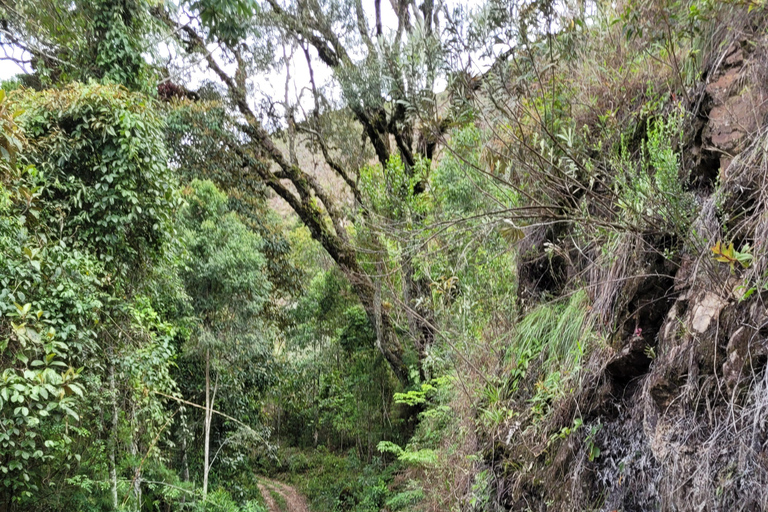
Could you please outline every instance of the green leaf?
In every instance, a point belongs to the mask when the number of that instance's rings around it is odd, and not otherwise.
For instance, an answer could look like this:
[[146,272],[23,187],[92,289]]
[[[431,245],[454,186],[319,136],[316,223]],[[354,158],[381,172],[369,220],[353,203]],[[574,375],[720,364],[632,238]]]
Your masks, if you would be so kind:
[[736,258],[743,267],[744,268],[748,268],[751,264],[753,260],[753,256],[752,254],[737,252],[735,255]]
[[61,407],[67,414],[71,416],[77,421],[79,421],[79,417],[77,413],[73,410],[65,405],[61,405]]
[[79,385],[75,384],[70,384],[68,387],[71,392],[81,397],[83,397],[83,392]]

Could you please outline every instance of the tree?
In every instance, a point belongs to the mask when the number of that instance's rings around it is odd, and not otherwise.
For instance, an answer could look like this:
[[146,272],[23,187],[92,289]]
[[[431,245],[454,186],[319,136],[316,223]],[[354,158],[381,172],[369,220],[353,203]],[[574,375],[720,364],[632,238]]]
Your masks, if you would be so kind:
[[[287,7],[270,0],[260,7],[248,2],[196,2],[180,4],[177,9],[153,8],[154,16],[168,27],[191,58],[202,58],[226,88],[231,102],[243,121],[234,126],[239,133],[227,147],[247,173],[257,176],[270,188],[286,201],[351,282],[377,334],[377,345],[400,381],[407,384],[411,380],[404,349],[395,333],[394,319],[382,304],[382,284],[367,271],[345,225],[363,222],[369,212],[358,187],[355,165],[333,150],[331,131],[322,125],[331,105],[314,83],[314,68],[319,65],[331,71],[341,87],[346,105],[382,167],[389,165],[393,155],[398,155],[410,177],[419,178],[410,193],[420,194],[425,190],[426,174],[417,176],[418,160],[424,160],[427,170],[440,133],[433,92],[440,67],[438,29],[440,6],[427,1],[421,10],[408,1],[394,4],[399,23],[391,41],[383,37],[380,2],[376,2],[376,30],[370,31],[362,4],[354,1],[352,14],[341,3],[291,2]],[[287,154],[280,149],[247,95],[259,70],[258,66],[271,44],[302,48],[310,70],[314,109],[301,121],[295,117],[297,106],[282,102],[289,141]],[[357,215],[338,203],[310,172],[300,166],[294,150],[298,132],[320,150],[328,166],[347,185],[359,208]],[[420,356],[433,337],[428,311],[418,299],[429,293],[425,282],[414,277],[409,257],[404,257],[403,300]],[[384,242],[371,230],[369,251],[383,252]],[[344,37],[337,37],[338,27],[348,29]],[[236,67],[234,73],[227,71],[229,61]]]
[[235,112],[231,111],[215,84],[206,83],[196,92],[197,98],[192,100],[173,98],[166,102],[166,143],[171,158],[183,183],[188,183],[195,179],[210,180],[228,196],[228,208],[237,212],[243,222],[263,239],[263,252],[267,260],[266,269],[270,281],[273,285],[273,300],[267,306],[277,321],[281,314],[275,304],[301,292],[302,271],[289,260],[291,248],[284,234],[283,219],[272,210],[268,202],[269,190],[260,179],[242,168],[241,162],[231,156],[227,146],[235,143],[236,133],[230,128],[239,122]]
[[[59,502],[71,497],[69,479],[103,478],[99,471],[108,466],[112,505],[116,507],[119,467],[130,466],[135,502],[140,503],[141,464],[128,462],[150,446],[169,418],[155,391],[169,393],[173,386],[169,376],[170,342],[176,329],[159,319],[142,293],[145,279],[167,254],[168,245],[175,234],[170,219],[179,204],[172,177],[168,176],[158,119],[143,98],[121,87],[92,84],[48,92],[19,91],[3,101],[3,134],[5,158],[2,168],[2,207],[0,211],[0,244],[6,258],[0,274],[0,337],[3,341],[0,415],[7,431],[2,457],[6,465],[1,502],[6,509],[17,503],[28,504],[33,491],[48,490],[52,482],[56,482]],[[106,460],[87,456],[105,452]],[[125,415],[117,415],[120,404],[125,405]],[[98,445],[105,451],[88,451]]]
[[[2,156],[0,162],[0,249],[3,255],[3,265],[0,274],[0,360],[3,368],[0,389],[0,423],[2,427],[0,446],[0,470],[3,474],[0,510],[9,511],[14,499],[26,498],[38,489],[45,465],[68,454],[71,438],[54,426],[78,419],[79,399],[84,394],[78,373],[73,367],[76,357],[92,343],[94,332],[90,327],[93,309],[101,306],[98,294],[100,265],[95,259],[78,251],[69,251],[57,243],[45,239],[46,226],[40,220],[40,197],[44,190],[42,176],[35,167],[20,165],[26,149],[25,133],[17,124],[18,112],[10,102],[4,91],[0,91],[0,124],[2,128]],[[55,288],[45,286],[45,276],[56,274],[62,276]]]
[[154,91],[153,70],[144,59],[148,36],[152,30],[152,19],[148,14],[149,0],[94,0],[69,2],[60,0],[16,1],[3,0],[0,4],[0,45],[24,50],[28,56],[27,60],[11,57],[17,52],[6,52],[6,57],[25,67],[30,67],[36,72],[23,78],[37,88],[73,81],[96,79],[104,83],[120,83],[133,91]]
[[271,287],[265,273],[266,260],[261,252],[263,241],[242,223],[236,213],[227,210],[227,197],[210,182],[194,180],[188,189],[188,203],[182,215],[184,227],[183,237],[189,252],[189,258],[181,275],[199,323],[189,349],[203,358],[205,371],[204,391],[205,395],[203,490],[204,499],[208,491],[209,474],[213,461],[210,456],[212,423],[217,394],[222,386],[228,387],[232,393],[241,392],[238,371],[252,365],[251,372],[255,374],[266,371],[264,367],[270,333],[267,325],[261,318]]
[[359,459],[371,461],[378,442],[397,434],[390,424],[398,424],[398,416],[392,405],[392,396],[397,388],[397,381],[383,362],[381,353],[375,348],[375,336],[364,310],[359,304],[347,281],[335,266],[327,271],[320,271],[312,279],[305,292],[291,311],[292,327],[286,334],[286,346],[281,356],[281,377],[272,389],[269,408],[273,428],[281,442],[304,447],[321,445],[343,451],[353,446]]

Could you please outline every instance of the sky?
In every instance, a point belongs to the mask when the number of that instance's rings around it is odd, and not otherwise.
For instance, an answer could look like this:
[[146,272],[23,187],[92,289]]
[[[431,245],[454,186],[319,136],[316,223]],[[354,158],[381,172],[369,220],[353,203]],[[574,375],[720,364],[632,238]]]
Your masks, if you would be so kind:
[[[310,73],[305,57],[301,49],[297,48],[290,62],[290,69],[291,79],[289,89],[289,101],[308,112],[314,106],[310,88]],[[285,97],[286,77],[286,69],[281,69],[275,72],[259,75],[257,82],[253,83],[254,90],[250,100],[255,103],[263,99],[280,101]],[[389,0],[382,0],[381,4],[382,12],[382,22],[384,35],[393,37],[397,27],[397,17]],[[317,86],[321,88],[333,82],[331,70],[319,62],[315,49],[310,49],[313,59],[314,76]],[[214,74],[208,70],[204,66],[200,66],[192,73],[191,80],[188,84],[190,88],[195,89],[200,82],[207,79],[218,81]],[[455,6],[461,6],[470,11],[478,9],[484,0],[444,0],[444,4],[450,12]],[[375,15],[372,2],[368,0],[363,0],[363,4],[368,21],[369,30],[375,26]],[[341,93],[334,84],[330,89],[325,90],[325,95],[337,100]],[[444,80],[437,80],[435,93],[443,91],[447,85]],[[234,68],[223,66],[228,71],[234,72]],[[297,117],[303,117],[302,112],[296,112]]]
[[[313,102],[309,88],[309,70],[303,52],[297,48],[290,62],[291,79],[288,94],[290,103],[298,106],[300,110],[310,111],[313,107]],[[286,78],[286,70],[284,69],[260,75],[257,82],[253,83],[253,93],[251,99],[254,105],[263,100],[280,101],[285,98]],[[176,78],[176,82],[183,83],[193,90],[206,80],[219,81],[205,65],[201,64],[190,69],[184,78]],[[393,34],[397,26],[397,18],[389,1],[383,0],[381,4],[382,8],[382,20],[385,34]],[[0,59],[0,80],[5,80],[23,72],[29,72],[14,62]],[[314,67],[315,80],[319,88],[332,82],[332,75],[330,69],[318,63]],[[483,0],[444,0],[450,12],[457,5],[469,10],[477,9]],[[363,4],[368,18],[369,27],[373,27],[375,23],[372,2],[364,0]],[[10,48],[14,58],[29,56],[19,48]],[[334,91],[335,85],[325,91],[332,97],[340,97],[340,91]],[[160,60],[168,60],[169,50],[160,50]],[[439,81],[436,85],[436,93],[445,88],[445,81]],[[297,117],[303,117],[302,112],[297,112]]]
[[[18,74],[30,71],[22,68],[14,62],[5,60],[0,60],[0,80],[6,80]],[[28,54],[16,47],[7,49],[10,52],[14,52],[10,55],[15,58],[20,58],[24,57],[28,58]]]

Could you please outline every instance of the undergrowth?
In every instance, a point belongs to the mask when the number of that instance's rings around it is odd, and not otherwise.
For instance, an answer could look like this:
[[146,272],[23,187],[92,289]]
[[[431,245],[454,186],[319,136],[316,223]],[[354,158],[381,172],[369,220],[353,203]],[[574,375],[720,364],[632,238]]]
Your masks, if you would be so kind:
[[[541,418],[547,414],[549,404],[572,387],[572,378],[577,375],[584,356],[598,338],[593,329],[593,320],[589,314],[589,299],[585,291],[578,291],[565,301],[555,301],[538,306],[525,316],[516,326],[513,338],[506,351],[507,370],[501,375],[502,392],[491,386],[485,388],[489,406],[497,405],[500,400],[509,399],[513,401],[525,400],[533,418]],[[512,410],[510,415],[519,415],[523,410]]]
[[[381,458],[376,458],[370,463],[359,460],[352,450],[346,457],[321,448],[303,451],[295,448],[285,448],[281,450],[278,467],[270,466],[273,476],[292,485],[308,499],[311,510],[318,512],[377,512],[384,508],[391,499],[394,504],[413,501],[414,495],[410,492],[403,496],[391,487],[395,474],[401,467],[397,464],[388,464]],[[390,505],[390,510],[400,510]]]

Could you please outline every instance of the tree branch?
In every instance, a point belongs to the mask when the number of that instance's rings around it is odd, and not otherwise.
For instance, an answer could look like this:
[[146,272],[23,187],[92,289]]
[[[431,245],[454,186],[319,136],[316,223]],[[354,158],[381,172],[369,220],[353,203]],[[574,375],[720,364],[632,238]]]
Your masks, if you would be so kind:
[[367,22],[365,18],[365,15],[362,4],[362,0],[354,0],[357,22],[358,30],[362,38],[368,49],[370,54],[375,54],[375,48],[368,32]]

